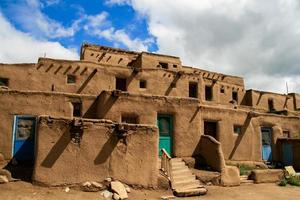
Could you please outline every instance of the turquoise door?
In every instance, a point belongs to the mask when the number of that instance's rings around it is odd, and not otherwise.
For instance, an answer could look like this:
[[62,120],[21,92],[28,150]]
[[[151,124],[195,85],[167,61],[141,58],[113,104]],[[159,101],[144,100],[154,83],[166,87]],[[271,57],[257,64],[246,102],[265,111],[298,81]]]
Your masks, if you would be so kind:
[[261,127],[261,131],[262,147],[262,159],[263,161],[272,162],[272,129],[267,127],[263,127],[262,129]]
[[172,115],[163,114],[159,114],[157,118],[157,125],[159,129],[159,155],[161,155],[161,149],[163,148],[168,152],[171,157],[172,155],[172,146],[173,120]]
[[290,144],[284,143],[282,149],[283,153],[282,151],[283,155],[283,163],[285,166],[289,166],[294,164],[293,161],[294,161],[293,154],[293,148],[292,144]]
[[35,138],[36,122],[36,117],[32,116],[31,116],[18,115],[14,117],[14,122],[13,151],[13,157],[18,160],[21,161],[33,161],[34,159]]

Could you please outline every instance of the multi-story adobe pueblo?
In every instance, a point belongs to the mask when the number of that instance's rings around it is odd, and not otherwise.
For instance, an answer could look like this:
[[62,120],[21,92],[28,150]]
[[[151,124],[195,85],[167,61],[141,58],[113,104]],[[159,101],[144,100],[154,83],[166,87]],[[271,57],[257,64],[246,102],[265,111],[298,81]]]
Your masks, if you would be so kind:
[[201,157],[214,170],[221,171],[227,162],[240,163],[258,163],[293,165],[295,169],[300,169],[300,93],[279,94],[245,89],[243,78],[203,70],[182,65],[179,57],[143,52],[137,52],[95,45],[85,44],[81,47],[80,60],[61,60],[45,58],[39,58],[38,62],[33,64],[0,64],[0,152],[7,161],[13,159],[19,162],[30,160],[34,161],[33,181],[49,185],[58,185],[68,183],[77,183],[93,179],[102,180],[109,176],[131,184],[141,185],[145,187],[156,187],[158,183],[158,165],[160,149],[164,148],[172,157]]

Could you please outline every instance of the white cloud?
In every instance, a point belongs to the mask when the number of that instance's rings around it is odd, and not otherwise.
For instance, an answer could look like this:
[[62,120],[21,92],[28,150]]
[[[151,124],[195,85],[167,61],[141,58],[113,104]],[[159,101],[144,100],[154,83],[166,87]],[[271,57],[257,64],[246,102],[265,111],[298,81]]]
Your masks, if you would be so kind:
[[128,4],[126,5],[130,4],[130,0],[106,0],[105,3],[105,4],[110,6],[115,5],[125,5]]
[[[27,0],[22,3],[18,4],[10,4],[10,13],[18,13],[12,15],[14,20],[27,32],[38,38],[52,38],[52,39],[65,37],[69,37],[74,36],[79,29],[79,24],[81,20],[77,20],[73,21],[69,27],[66,27],[59,22],[50,18],[42,12],[43,5],[40,1],[36,0]],[[60,2],[53,0],[51,1],[46,1],[45,4],[49,6]]]
[[57,42],[51,42],[34,39],[33,37],[26,34],[17,30],[11,25],[7,19],[6,20],[0,11],[0,39],[1,43],[0,48],[0,63],[21,63],[30,62],[34,63],[38,61],[38,57],[43,57],[45,53],[47,57],[60,59],[78,59],[79,57],[74,49],[67,49]]
[[285,81],[288,80],[291,92],[300,92],[300,20],[300,10],[299,1],[295,0],[267,0],[263,1],[257,0],[184,0],[154,0],[150,1],[146,0],[131,0],[131,5],[138,13],[146,18],[150,34],[156,37],[157,44],[160,53],[165,53],[180,56],[185,64],[199,67],[205,69],[236,75],[244,76],[247,88],[266,90],[281,92],[285,92]]
[[86,21],[84,27],[84,29],[88,34],[99,37],[99,38],[103,38],[111,42],[113,42],[116,47],[123,46],[127,47],[128,49],[140,51],[147,51],[149,47],[154,41],[152,38],[147,38],[143,40],[139,38],[131,38],[125,29],[117,29],[113,27],[111,23],[108,19],[108,15],[105,11],[96,15],[89,15],[84,17]]

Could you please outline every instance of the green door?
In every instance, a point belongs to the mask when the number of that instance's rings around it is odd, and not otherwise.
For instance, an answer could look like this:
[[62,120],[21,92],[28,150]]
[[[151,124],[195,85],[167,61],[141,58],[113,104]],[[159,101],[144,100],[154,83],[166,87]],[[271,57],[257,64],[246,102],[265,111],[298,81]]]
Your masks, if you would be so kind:
[[157,125],[159,129],[159,154],[161,157],[161,149],[163,148],[168,152],[171,157],[172,155],[172,140],[173,124],[173,120],[172,115],[162,114],[158,114],[157,119]]

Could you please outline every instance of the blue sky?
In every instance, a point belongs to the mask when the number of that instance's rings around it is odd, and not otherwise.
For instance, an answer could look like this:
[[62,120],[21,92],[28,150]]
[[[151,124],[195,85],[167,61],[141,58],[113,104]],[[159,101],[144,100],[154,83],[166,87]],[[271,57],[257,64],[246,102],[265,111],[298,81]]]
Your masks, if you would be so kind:
[[247,89],[265,90],[282,93],[286,93],[286,81],[289,86],[289,92],[300,92],[300,4],[299,0],[196,0],[88,0],[84,1],[72,0],[0,0],[0,63],[12,63],[37,62],[38,58],[44,56],[59,59],[79,60],[79,51],[81,44],[85,42],[139,51],[147,51],[179,56],[184,65],[196,67],[207,70],[244,77]]

